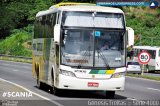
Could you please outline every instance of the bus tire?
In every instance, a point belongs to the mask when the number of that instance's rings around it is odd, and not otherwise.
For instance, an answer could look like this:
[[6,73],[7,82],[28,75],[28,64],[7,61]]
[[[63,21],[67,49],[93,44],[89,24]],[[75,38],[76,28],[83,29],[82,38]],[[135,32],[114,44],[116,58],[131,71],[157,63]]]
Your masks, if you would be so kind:
[[61,95],[60,94],[59,89],[57,89],[54,85],[53,90],[53,94],[57,96]]
[[55,95],[59,95],[59,89],[56,88],[54,84],[54,75],[53,68],[51,72],[52,78],[52,93]]
[[113,99],[115,96],[115,91],[106,91],[106,99]]
[[42,84],[40,80],[39,79],[39,68],[36,68],[37,76],[37,86],[40,90],[42,88]]

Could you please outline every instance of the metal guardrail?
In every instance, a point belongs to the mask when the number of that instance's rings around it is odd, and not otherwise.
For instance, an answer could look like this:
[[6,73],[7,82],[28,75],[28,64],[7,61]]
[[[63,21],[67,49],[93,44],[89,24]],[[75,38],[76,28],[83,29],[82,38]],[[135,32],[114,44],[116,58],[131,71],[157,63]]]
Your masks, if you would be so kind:
[[0,60],[7,60],[11,61],[24,62],[31,63],[32,59],[31,57],[17,56],[10,55],[0,54]]
[[29,59],[31,60],[33,58],[29,57],[19,56],[8,55],[0,54],[0,56],[7,57],[16,58]]

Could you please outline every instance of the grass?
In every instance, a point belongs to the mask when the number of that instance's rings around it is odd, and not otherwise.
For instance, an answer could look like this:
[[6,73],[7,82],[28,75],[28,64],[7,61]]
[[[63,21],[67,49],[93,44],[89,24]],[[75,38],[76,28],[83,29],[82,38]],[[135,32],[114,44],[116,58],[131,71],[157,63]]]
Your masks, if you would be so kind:
[[[139,39],[135,39],[135,45],[140,45],[138,44],[145,45],[149,45],[160,46],[159,40],[160,36],[160,22],[159,24],[160,20],[160,8],[155,9],[151,9],[148,7],[123,7],[124,13],[125,11],[126,19],[126,23],[128,27],[132,27],[134,29],[135,33],[135,37]],[[150,37],[154,38],[154,42],[152,44],[151,39]],[[142,37],[141,42],[140,44],[140,38],[139,36],[141,36]]]
[[5,39],[1,40],[0,43],[0,54],[10,55],[17,56],[31,57],[31,52],[32,54],[31,47],[31,43],[32,35],[28,32],[24,29],[26,28],[22,29],[17,29],[13,30],[11,35]]
[[139,78],[143,78],[153,80],[160,81],[160,77],[150,76],[146,75],[142,75],[132,74],[126,74],[126,76],[134,77]]

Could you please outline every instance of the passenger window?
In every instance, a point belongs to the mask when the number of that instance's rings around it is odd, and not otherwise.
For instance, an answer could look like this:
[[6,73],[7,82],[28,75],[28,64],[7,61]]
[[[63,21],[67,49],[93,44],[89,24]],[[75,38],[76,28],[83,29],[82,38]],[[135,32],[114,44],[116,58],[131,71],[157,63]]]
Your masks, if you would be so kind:
[[59,65],[59,57],[60,59],[59,55],[60,57],[59,52],[59,45],[56,45],[56,63],[58,67]]
[[60,20],[60,11],[59,13],[58,11],[57,16],[56,24],[57,24],[61,23],[59,22]]

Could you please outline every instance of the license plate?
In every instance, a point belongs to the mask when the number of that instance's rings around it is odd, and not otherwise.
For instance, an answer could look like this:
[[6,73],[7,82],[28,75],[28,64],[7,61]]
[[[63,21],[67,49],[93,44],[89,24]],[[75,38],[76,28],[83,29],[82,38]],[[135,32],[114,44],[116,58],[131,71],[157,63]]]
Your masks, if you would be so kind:
[[88,82],[88,87],[98,87],[99,85],[99,83],[95,82]]

